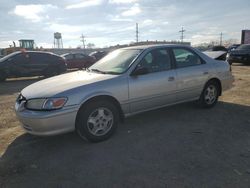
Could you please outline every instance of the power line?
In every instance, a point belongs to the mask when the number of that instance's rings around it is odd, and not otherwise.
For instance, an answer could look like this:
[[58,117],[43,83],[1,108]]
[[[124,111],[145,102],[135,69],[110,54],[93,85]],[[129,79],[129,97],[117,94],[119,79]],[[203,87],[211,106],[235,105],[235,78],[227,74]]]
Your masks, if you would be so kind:
[[85,50],[85,43],[86,39],[85,41],[85,36],[83,36],[83,33],[80,38],[81,38],[81,42],[83,43],[83,47]]
[[183,26],[182,28],[179,32],[181,33],[180,40],[181,38],[181,42],[183,42],[184,36],[184,32],[187,31],[183,29]]
[[222,46],[222,39],[223,33],[221,31],[220,36],[220,46]]

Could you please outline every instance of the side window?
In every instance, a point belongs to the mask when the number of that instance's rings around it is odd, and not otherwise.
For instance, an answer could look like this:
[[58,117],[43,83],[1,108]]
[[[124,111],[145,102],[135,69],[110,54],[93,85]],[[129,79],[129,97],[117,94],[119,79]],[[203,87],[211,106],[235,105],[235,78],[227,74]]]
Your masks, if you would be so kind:
[[58,57],[54,55],[48,54],[47,53],[46,58],[47,58],[49,63],[58,63]]
[[72,60],[73,58],[73,54],[69,54],[65,56],[64,56],[66,60]]
[[75,58],[78,59],[83,59],[84,57],[84,55],[82,54],[75,54]]
[[171,62],[169,54],[167,50],[168,49],[156,49],[154,50],[153,50],[147,54],[145,56],[142,60],[138,65],[138,67],[146,67],[150,73],[153,72],[158,72],[167,70],[171,69]]
[[198,65],[202,64],[202,62],[199,56],[190,51],[186,49],[178,48],[174,49],[173,50],[174,55],[176,62],[177,69],[178,68],[190,66]]
[[28,62],[29,54],[25,53],[21,53],[19,54],[15,56],[14,56],[12,61],[14,62],[12,63],[19,64],[27,64]]
[[47,61],[46,54],[38,53],[31,53],[31,60],[32,64],[47,64]]

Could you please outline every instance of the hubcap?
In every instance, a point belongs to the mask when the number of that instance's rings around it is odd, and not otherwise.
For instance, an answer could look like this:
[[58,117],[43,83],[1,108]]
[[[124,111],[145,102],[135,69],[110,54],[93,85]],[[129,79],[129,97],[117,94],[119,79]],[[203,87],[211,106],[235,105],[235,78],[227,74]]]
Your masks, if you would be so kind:
[[210,85],[210,87],[209,85],[205,91],[205,100],[207,104],[213,104],[216,100],[217,94],[217,90],[215,86],[214,85]]
[[114,119],[113,114],[109,109],[101,107],[102,108],[98,108],[92,112],[88,118],[87,123],[88,130],[92,133],[90,134],[92,134],[96,136],[101,136],[106,134],[112,127]]

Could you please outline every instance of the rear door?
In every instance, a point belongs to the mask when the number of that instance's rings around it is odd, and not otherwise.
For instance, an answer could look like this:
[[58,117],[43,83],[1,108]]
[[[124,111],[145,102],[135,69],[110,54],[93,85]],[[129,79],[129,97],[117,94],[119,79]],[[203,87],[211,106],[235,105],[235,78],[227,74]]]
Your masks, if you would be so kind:
[[172,48],[173,55],[176,66],[176,70],[177,78],[176,82],[177,86],[177,100],[178,102],[195,99],[199,97],[205,84],[209,77],[209,75],[210,65],[205,63],[205,61],[200,58],[197,54],[190,49],[186,48]]
[[30,57],[29,68],[32,74],[35,75],[39,74],[45,72],[43,71],[47,68],[48,60],[50,59],[46,58],[49,56],[45,53],[30,53]]
[[142,60],[137,65],[136,69],[144,67],[147,68],[148,72],[147,74],[135,76],[130,76],[128,80],[129,84],[129,91],[130,109],[131,113],[134,113],[163,106],[167,104],[174,103],[176,100],[175,94],[176,86],[176,73],[171,64],[171,61],[168,49],[164,48],[162,49],[156,49],[152,50],[146,54]]

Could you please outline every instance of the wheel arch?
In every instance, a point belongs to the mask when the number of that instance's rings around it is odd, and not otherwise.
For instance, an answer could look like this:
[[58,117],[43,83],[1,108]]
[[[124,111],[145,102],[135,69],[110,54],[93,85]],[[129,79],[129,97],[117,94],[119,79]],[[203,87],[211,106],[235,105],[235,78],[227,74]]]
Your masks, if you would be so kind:
[[219,88],[219,96],[221,96],[222,92],[222,87],[221,82],[218,78],[214,77],[212,78],[210,78],[206,83],[204,86],[205,88],[205,85],[209,82],[216,82],[218,84]]
[[124,120],[124,115],[123,111],[121,107],[121,105],[118,100],[114,97],[110,95],[104,94],[100,94],[102,95],[97,95],[90,97],[81,104],[79,109],[78,110],[76,117],[77,119],[80,109],[83,108],[90,103],[96,101],[108,101],[115,105],[118,111],[119,115],[119,120],[122,121]]

